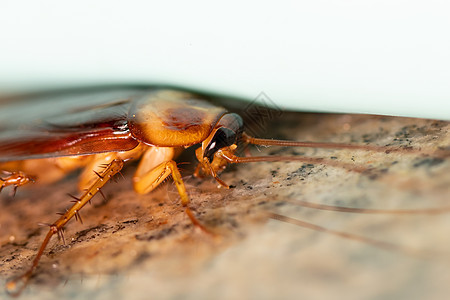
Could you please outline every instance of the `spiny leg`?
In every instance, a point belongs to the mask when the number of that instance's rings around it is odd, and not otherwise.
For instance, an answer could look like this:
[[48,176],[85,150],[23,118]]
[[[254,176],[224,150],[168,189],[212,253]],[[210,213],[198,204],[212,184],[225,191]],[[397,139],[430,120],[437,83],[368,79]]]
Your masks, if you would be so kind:
[[181,203],[185,209],[186,213],[194,225],[198,227],[202,230],[207,233],[211,233],[207,228],[198,221],[191,210],[188,206],[190,202],[182,177],[179,171],[175,161],[171,160],[162,163],[157,166],[148,172],[144,176],[134,178],[134,188],[137,192],[141,194],[145,194],[151,191],[164,181],[171,174],[181,199]]
[[108,181],[123,168],[123,160],[116,159],[110,162],[101,173],[98,174],[98,177],[79,199],[77,199],[72,207],[63,214],[60,218],[50,225],[50,228],[35,257],[30,268],[22,275],[8,282],[6,286],[8,293],[14,296],[19,295],[24,288],[31,277],[34,271],[37,267],[40,259],[51,238],[55,234],[60,235],[63,228],[72,217],[79,218],[79,212]]
[[112,161],[117,159],[125,162],[130,160],[140,158],[143,148],[141,144],[140,145],[131,150],[122,152],[112,152],[100,153],[92,155],[90,160],[86,164],[84,168],[79,177],[78,189],[82,191],[90,187],[97,177],[96,173],[101,173],[108,164]]

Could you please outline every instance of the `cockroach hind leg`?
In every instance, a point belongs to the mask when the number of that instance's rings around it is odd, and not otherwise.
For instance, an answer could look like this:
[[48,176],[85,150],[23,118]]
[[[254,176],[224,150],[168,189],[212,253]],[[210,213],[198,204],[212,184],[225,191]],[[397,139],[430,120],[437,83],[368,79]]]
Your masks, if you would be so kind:
[[[98,189],[98,193],[103,197],[104,202],[108,201],[107,200],[107,199],[105,195],[101,189]],[[91,204],[91,201],[88,202]]]
[[75,203],[80,201],[80,198],[77,197],[69,193],[67,193],[68,196],[74,199],[69,202]]
[[76,220],[77,221],[81,223],[82,225],[83,223],[80,213],[78,212],[80,211],[76,211],[74,216]]
[[97,171],[93,170],[94,173],[101,179],[103,179],[103,176],[99,173]]
[[57,229],[57,232],[58,238],[65,247],[66,244],[64,234],[64,228],[61,228]]
[[115,159],[98,175],[100,175],[74,204],[64,213],[54,223],[49,225],[49,229],[35,257],[32,262],[32,264],[27,271],[20,276],[8,281],[5,286],[7,293],[13,296],[18,296],[26,286],[38,265],[41,258],[53,235],[56,234],[65,244],[65,240],[63,234],[63,229],[67,222],[75,216],[80,219],[79,210],[87,204],[98,191],[102,187],[118,172],[123,168],[123,161],[119,159]]

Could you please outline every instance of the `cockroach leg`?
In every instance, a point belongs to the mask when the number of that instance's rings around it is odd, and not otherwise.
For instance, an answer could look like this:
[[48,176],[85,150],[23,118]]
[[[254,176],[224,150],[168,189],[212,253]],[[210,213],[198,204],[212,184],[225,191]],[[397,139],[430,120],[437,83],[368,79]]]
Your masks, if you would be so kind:
[[205,157],[203,160],[203,165],[205,165],[210,172],[211,175],[219,184],[228,189],[231,187],[227,184],[222,180],[221,180],[217,174],[217,173],[211,165],[208,159],[208,158]]
[[[98,190],[99,193],[102,197],[104,201],[105,203],[106,201],[106,197],[102,190]],[[119,174],[121,174],[120,171]]]
[[197,178],[202,178],[204,177],[202,173],[201,174],[202,168],[201,169],[202,165],[200,163],[198,164],[197,165],[193,173],[193,176]]
[[96,177],[103,179],[103,175],[102,175],[96,171],[94,170],[93,172],[98,176]]
[[73,205],[73,206],[68,210],[57,220],[53,224],[49,225],[50,228],[35,257],[30,268],[25,273],[18,277],[13,279],[7,283],[6,288],[9,294],[15,296],[20,294],[22,290],[26,287],[27,283],[32,276],[34,271],[37,267],[40,259],[44,252],[52,236],[57,233],[60,238],[63,238],[62,233],[63,228],[72,217],[74,217],[81,220],[79,212],[109,180],[123,168],[123,161],[115,158],[100,174],[100,175],[84,193]]
[[173,180],[180,196],[181,203],[185,209],[186,213],[194,225],[196,226],[206,233],[211,234],[210,230],[200,223],[195,216],[188,206],[190,202],[182,177],[179,171],[175,161],[171,160],[162,163],[157,166],[142,176],[143,177],[134,178],[134,187],[135,191],[141,194],[145,194],[153,190],[160,184],[170,175],[172,175]]
[[15,197],[17,190],[18,186],[16,185],[14,185],[12,190],[11,193],[11,197]]
[[4,187],[9,186],[13,186],[12,195],[13,196],[15,195],[16,191],[19,186],[22,186],[31,182],[35,182],[35,178],[33,176],[29,176],[22,172],[18,171],[19,172],[7,172],[7,176],[3,178],[0,178],[0,193]]

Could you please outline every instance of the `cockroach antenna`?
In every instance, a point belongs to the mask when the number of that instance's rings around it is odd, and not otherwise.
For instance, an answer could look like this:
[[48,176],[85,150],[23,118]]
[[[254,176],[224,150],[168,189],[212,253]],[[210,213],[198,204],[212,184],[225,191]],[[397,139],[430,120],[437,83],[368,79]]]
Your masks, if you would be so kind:
[[324,232],[347,239],[353,240],[366,243],[385,250],[392,251],[400,252],[409,255],[415,256],[419,256],[425,258],[431,258],[434,256],[430,253],[428,253],[409,248],[403,247],[399,245],[369,238],[360,235],[334,230],[327,228],[308,222],[296,219],[286,216],[271,212],[267,212],[266,214],[268,218],[302,227],[306,228],[311,229],[318,232]]
[[299,200],[289,200],[285,201],[302,207],[306,207],[320,210],[333,211],[362,214],[380,214],[403,215],[431,215],[446,214],[450,212],[450,206],[444,207],[434,208],[412,209],[378,209],[360,208],[356,208],[340,206],[320,204],[307,201]]

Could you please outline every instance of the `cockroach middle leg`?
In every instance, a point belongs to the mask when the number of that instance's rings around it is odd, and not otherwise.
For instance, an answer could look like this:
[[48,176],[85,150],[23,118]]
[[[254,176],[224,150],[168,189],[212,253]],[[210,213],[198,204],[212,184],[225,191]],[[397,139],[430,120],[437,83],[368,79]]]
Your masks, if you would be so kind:
[[22,275],[8,282],[6,287],[8,292],[12,295],[19,295],[24,288],[31,277],[34,271],[37,267],[40,259],[44,252],[51,238],[55,234],[60,235],[63,228],[67,223],[71,219],[75,216],[78,220],[80,217],[79,212],[110,179],[122,169],[123,165],[123,160],[115,159],[108,164],[102,172],[98,174],[97,178],[85,192],[81,197],[73,201],[74,203],[72,207],[68,210],[57,220],[52,224],[49,225],[50,228],[35,257],[30,268]]
[[186,213],[194,225],[201,229],[203,231],[207,233],[212,233],[206,227],[199,222],[191,210],[188,206],[190,202],[182,177],[174,160],[170,160],[162,163],[157,166],[143,175],[139,177],[134,177],[134,188],[137,193],[145,194],[151,191],[164,181],[169,175],[172,175],[173,180],[180,196],[181,203],[185,209]]

